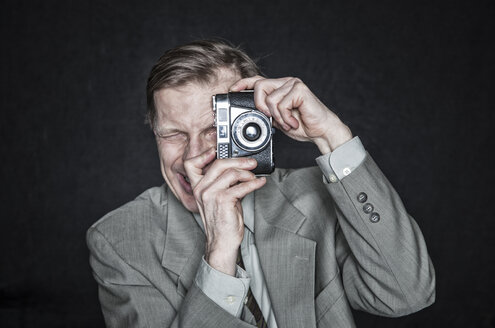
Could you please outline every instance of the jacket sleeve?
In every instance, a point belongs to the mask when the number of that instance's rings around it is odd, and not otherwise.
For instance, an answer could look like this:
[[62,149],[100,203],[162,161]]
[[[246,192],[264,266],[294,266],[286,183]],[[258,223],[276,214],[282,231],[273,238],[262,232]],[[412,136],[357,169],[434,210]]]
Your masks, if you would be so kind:
[[336,254],[342,274],[343,284],[350,303],[353,308],[384,316],[402,316],[419,310],[433,303],[435,298],[435,275],[433,266],[429,256],[423,236],[416,222],[407,212],[398,194],[367,152],[363,162],[344,178],[331,182],[326,182],[326,186],[336,204],[336,213],[338,221],[336,237]]
[[[98,284],[99,298],[105,322],[107,327],[173,327],[177,328],[194,327],[227,327],[254,328],[249,322],[253,322],[249,311],[243,311],[241,318],[237,318],[226,311],[205,295],[196,283],[192,284],[184,298],[178,302],[175,283],[172,277],[161,282],[168,287],[171,293],[166,293],[152,284],[150,279],[127,263],[100,231],[93,227],[88,230],[87,237],[87,242],[90,252],[90,264],[93,270],[94,277]],[[180,303],[178,309],[172,305]]]

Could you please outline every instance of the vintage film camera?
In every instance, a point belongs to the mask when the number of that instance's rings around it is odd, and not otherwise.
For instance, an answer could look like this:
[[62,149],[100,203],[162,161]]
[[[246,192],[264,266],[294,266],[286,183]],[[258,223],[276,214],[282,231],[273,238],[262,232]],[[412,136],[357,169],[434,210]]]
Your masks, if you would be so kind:
[[267,175],[273,172],[274,168],[272,149],[272,136],[274,132],[271,119],[255,108],[253,90],[229,93],[225,94],[217,94],[213,96],[213,109],[215,118],[214,123],[217,129],[217,158],[250,157],[256,159],[258,163],[257,167],[251,171],[258,175]]

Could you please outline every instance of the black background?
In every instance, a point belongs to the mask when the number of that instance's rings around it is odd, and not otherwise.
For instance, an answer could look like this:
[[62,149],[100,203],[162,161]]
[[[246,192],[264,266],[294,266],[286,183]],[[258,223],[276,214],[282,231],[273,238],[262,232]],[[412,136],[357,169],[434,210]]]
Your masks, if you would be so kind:
[[[7,1],[1,7],[1,134],[0,327],[103,327],[95,283],[90,273],[84,231],[102,215],[132,199],[145,189],[162,183],[153,136],[144,122],[146,78],[152,65],[166,49],[197,38],[220,36],[240,45],[259,61],[267,76],[299,76],[323,102],[333,109],[360,139],[399,192],[408,209],[422,227],[437,274],[437,300],[433,306],[408,317],[389,319],[356,312],[358,327],[495,327],[494,167],[490,154],[493,150],[493,74],[494,5],[475,2],[391,1],[309,1],[293,2],[163,1]],[[274,143],[278,167],[313,166],[317,150],[312,145],[289,141],[279,133]]]

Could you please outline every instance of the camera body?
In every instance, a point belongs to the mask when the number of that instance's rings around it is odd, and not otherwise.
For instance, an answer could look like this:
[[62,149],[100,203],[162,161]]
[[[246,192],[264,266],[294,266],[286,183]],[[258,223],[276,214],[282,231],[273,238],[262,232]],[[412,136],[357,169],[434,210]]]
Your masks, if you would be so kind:
[[273,172],[274,168],[272,145],[272,137],[274,130],[272,127],[272,119],[265,115],[255,107],[253,90],[213,95],[213,109],[215,118],[214,122],[217,130],[217,158],[251,157],[257,160],[258,166],[251,171],[258,175],[267,175]]

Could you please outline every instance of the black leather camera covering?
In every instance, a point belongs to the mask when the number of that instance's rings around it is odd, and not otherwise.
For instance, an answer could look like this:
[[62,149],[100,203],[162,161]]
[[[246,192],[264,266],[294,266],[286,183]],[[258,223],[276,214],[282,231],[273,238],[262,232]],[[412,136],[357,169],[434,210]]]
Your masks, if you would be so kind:
[[269,174],[273,172],[275,167],[269,152],[265,151],[262,151],[262,152],[254,154],[250,156],[248,156],[257,160],[258,165],[254,170],[253,168],[252,172],[258,175],[264,175]]
[[252,92],[235,92],[233,93],[229,93],[229,98],[231,107],[232,106],[241,107],[245,108],[256,109],[254,102],[254,93]]
[[[262,151],[251,155],[249,157],[256,159],[258,163],[258,166],[252,170],[253,173],[261,175],[268,174],[272,173],[274,169],[274,165],[273,160],[271,153],[271,148],[268,152],[266,148]],[[245,108],[256,109],[254,102],[254,92],[234,92],[229,94],[230,105],[233,106]],[[270,142],[268,147],[272,147]]]

